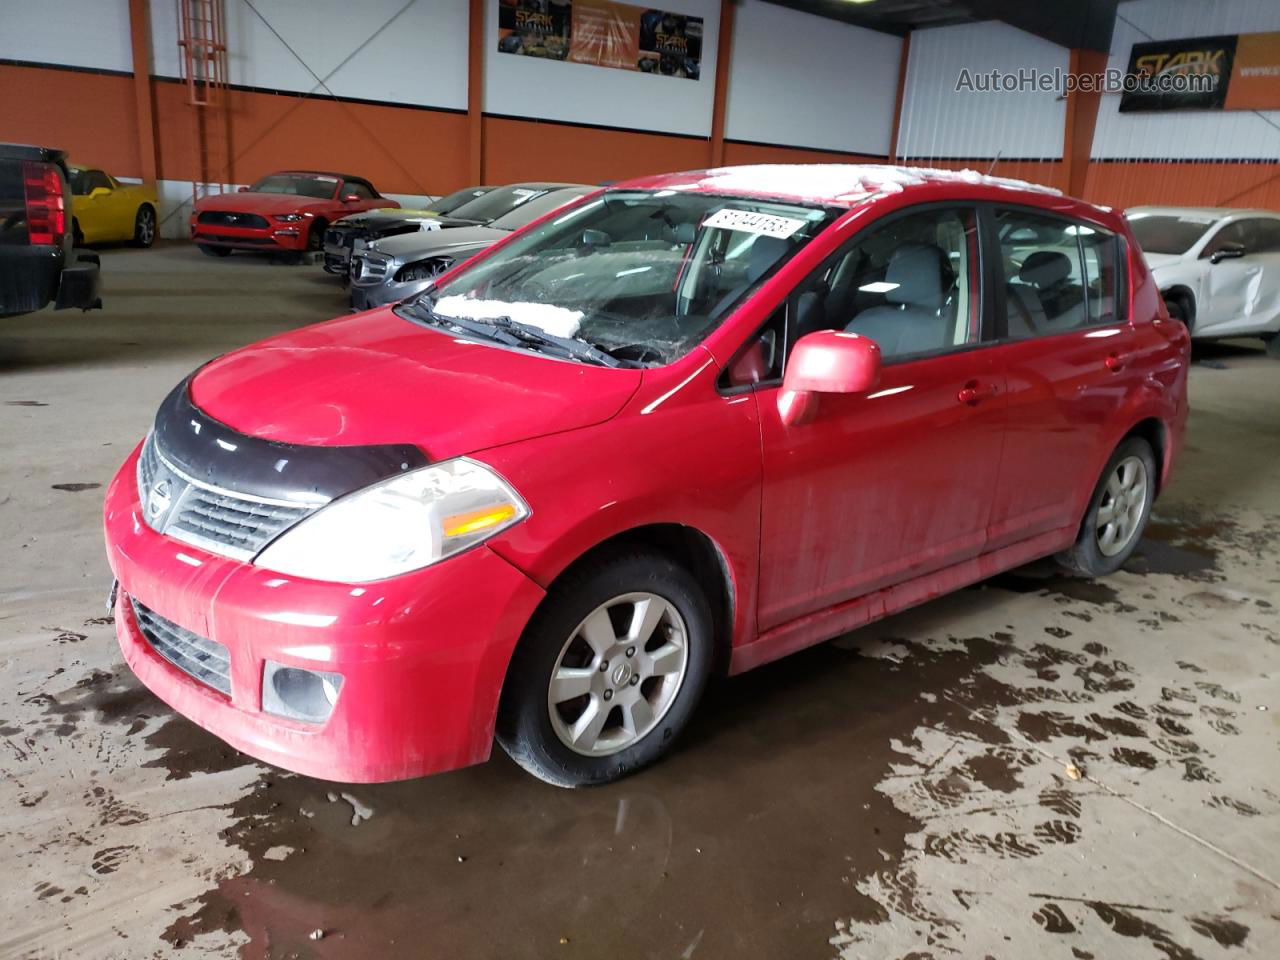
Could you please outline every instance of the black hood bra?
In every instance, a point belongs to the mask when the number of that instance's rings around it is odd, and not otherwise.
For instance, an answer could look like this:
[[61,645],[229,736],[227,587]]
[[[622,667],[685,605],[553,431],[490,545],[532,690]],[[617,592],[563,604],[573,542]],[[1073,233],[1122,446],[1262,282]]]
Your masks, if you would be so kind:
[[189,392],[194,373],[169,392],[155,417],[154,438],[162,455],[191,479],[233,492],[266,499],[314,503],[331,500],[403,472],[429,465],[429,461],[420,449],[410,444],[322,446],[285,443],[243,435],[196,407]]

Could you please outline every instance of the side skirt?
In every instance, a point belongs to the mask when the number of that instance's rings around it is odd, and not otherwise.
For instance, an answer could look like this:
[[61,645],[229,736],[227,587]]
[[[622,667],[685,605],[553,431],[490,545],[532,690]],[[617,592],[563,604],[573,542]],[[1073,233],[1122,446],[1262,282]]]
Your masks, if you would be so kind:
[[796,619],[773,628],[750,643],[736,648],[731,655],[729,675],[737,674],[840,635],[848,631],[1067,548],[1074,542],[1078,529],[1074,526],[1056,529],[959,563]]

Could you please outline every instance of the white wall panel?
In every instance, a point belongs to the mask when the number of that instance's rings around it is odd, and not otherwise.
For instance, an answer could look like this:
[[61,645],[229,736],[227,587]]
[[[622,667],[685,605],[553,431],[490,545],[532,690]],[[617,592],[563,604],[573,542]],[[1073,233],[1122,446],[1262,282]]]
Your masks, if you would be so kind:
[[982,92],[956,89],[963,68],[975,75],[995,70],[1015,74],[1020,70],[1061,71],[1065,75],[1069,66],[1069,50],[997,21],[918,30],[912,34],[898,145],[899,156],[926,159],[1005,157],[1010,158],[1061,159],[1065,118],[1065,102],[1053,91]]
[[0,58],[108,70],[132,72],[132,58],[127,0],[0,0]]
[[[459,109],[466,108],[468,0],[329,0],[255,0],[252,7],[243,0],[226,0],[229,82],[269,89]],[[181,76],[175,0],[151,0],[153,71],[162,76]]]
[[728,90],[725,135],[727,139],[875,154],[888,154],[902,42],[896,37],[796,11],[761,0],[741,0],[734,13],[733,47]]
[[[1097,119],[1092,154],[1095,159],[1136,158],[1181,159],[1280,158],[1280,111],[1211,111],[1120,114],[1118,93],[1104,96]],[[1141,0],[1120,4],[1108,68],[1125,71],[1133,43],[1226,34],[1280,31],[1280,4],[1274,0]]]
[[484,95],[484,109],[487,113],[707,137],[710,133],[719,24],[719,0],[665,0],[662,7],[670,12],[704,18],[703,54],[699,81],[645,74],[632,71],[498,53],[497,0],[486,0]]

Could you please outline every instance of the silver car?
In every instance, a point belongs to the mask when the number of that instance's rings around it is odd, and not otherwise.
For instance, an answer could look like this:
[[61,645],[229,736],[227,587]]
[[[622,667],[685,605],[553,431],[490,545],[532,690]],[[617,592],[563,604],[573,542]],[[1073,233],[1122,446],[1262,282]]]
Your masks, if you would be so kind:
[[452,229],[404,234],[371,242],[352,256],[350,270],[352,309],[360,310],[396,303],[427,288],[435,278],[459,262],[497,242],[510,233],[557,209],[600,188],[584,184],[550,189],[531,195],[512,211],[485,226],[457,227]]

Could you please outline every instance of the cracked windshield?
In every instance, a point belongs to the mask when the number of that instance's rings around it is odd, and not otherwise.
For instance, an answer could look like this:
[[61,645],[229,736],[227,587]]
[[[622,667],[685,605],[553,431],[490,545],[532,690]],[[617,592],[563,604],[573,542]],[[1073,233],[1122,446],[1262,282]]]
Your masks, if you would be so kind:
[[[681,357],[713,330],[750,291],[774,273],[831,221],[834,212],[820,207],[704,195],[688,195],[668,190],[653,192],[610,192],[547,222],[477,265],[401,308],[409,317],[427,322],[463,324],[462,332],[480,333],[480,324],[504,326],[523,346],[539,348],[535,338],[545,340],[552,352],[572,352],[579,359],[611,366],[661,366]],[[594,347],[593,356],[564,344]]]

